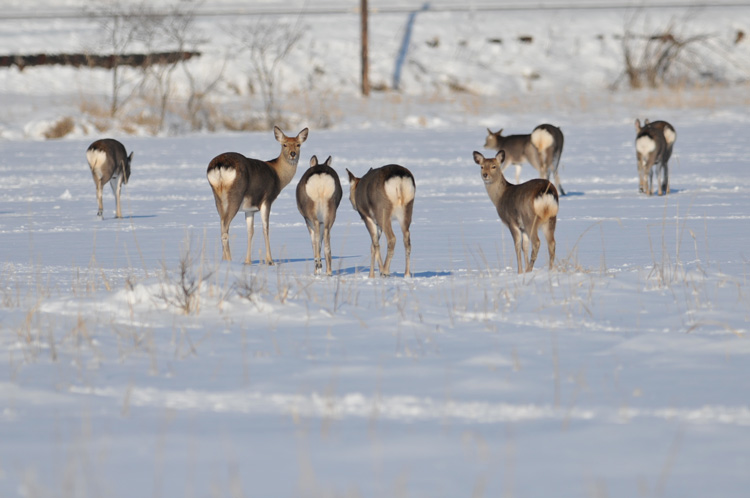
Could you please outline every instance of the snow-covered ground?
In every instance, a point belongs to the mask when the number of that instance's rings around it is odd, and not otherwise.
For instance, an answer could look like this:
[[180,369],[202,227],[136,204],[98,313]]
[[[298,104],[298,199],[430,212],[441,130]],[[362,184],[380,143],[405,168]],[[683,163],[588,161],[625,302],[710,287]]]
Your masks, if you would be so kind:
[[[85,161],[85,149],[98,135],[80,130],[60,141],[40,141],[33,129],[78,105],[73,95],[87,95],[81,82],[92,74],[59,69],[0,70],[3,138],[0,142],[0,375],[0,497],[260,496],[307,497],[606,496],[743,497],[750,486],[750,286],[749,102],[742,86],[695,91],[610,94],[586,76],[568,90],[512,88],[513,79],[494,76],[507,93],[479,90],[473,95],[435,97],[432,86],[409,79],[405,94],[375,93],[367,103],[356,98],[356,73],[334,87],[343,112],[328,130],[311,126],[296,177],[273,205],[270,242],[277,266],[259,265],[262,231],[255,230],[253,266],[240,264],[246,247],[244,224],[240,216],[229,231],[234,262],[220,262],[219,220],[204,170],[213,156],[231,150],[266,159],[279,153],[272,132],[117,136],[134,155],[132,178],[124,190],[124,219],[113,219],[114,198],[105,190],[105,219],[97,221],[94,186]],[[311,155],[332,158],[347,197],[346,173],[395,162],[412,170],[417,186],[412,233],[412,279],[403,279],[403,246],[398,235],[392,278],[368,280],[369,236],[345,197],[333,230],[334,277],[314,277],[309,236],[294,201],[294,187]],[[548,271],[545,244],[533,273],[517,276],[511,240],[488,198],[470,153],[483,147],[486,126],[520,134],[545,121],[560,125],[566,138],[560,173],[567,195],[559,203],[556,270]],[[678,134],[670,172],[672,193],[666,197],[638,195],[633,122],[636,117],[670,120]],[[13,41],[49,38],[29,52],[67,44],[63,34],[22,32],[0,36],[5,51]],[[355,44],[353,27],[338,40],[331,29],[328,63],[337,60],[334,44]],[[464,78],[483,90],[481,66],[468,64]],[[561,57],[549,78],[565,82],[571,69]],[[602,22],[601,11],[575,11],[576,20]],[[512,14],[483,14],[476,19],[484,27]],[[593,59],[576,73],[603,71]],[[461,31],[492,34],[461,22]],[[736,15],[725,24],[748,22]],[[527,164],[521,178],[534,177]],[[101,85],[91,95],[107,95]]]

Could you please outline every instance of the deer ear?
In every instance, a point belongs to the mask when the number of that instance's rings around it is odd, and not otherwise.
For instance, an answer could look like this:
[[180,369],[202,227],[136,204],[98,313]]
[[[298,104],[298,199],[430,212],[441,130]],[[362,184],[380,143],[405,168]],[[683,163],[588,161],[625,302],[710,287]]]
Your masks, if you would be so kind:
[[474,151],[473,154],[474,161],[479,165],[481,165],[483,160],[485,159],[483,155],[479,152],[478,151]]
[[300,144],[306,141],[309,132],[308,128],[304,128],[297,136],[297,142]]
[[324,164],[330,167],[332,162],[332,156],[329,155]]
[[277,126],[274,126],[274,134],[275,138],[278,142],[282,142],[282,141],[285,137],[285,135],[281,129]]
[[635,122],[635,126],[636,132],[640,132],[641,128],[641,126],[640,122],[638,118],[636,118]]
[[356,178],[347,168],[346,170],[348,174],[349,182],[352,183],[353,183],[354,180],[356,180]]
[[498,162],[502,164],[504,162],[506,155],[504,151],[505,150],[499,150],[495,157],[498,161]]
[[128,161],[131,162],[134,154],[131,150],[130,156],[129,154],[128,159]]
[[318,160],[316,156],[314,155],[313,155],[310,160],[310,167],[314,167],[314,166],[318,165]]
[[492,129],[487,128],[488,135],[493,135],[494,133],[490,130]]

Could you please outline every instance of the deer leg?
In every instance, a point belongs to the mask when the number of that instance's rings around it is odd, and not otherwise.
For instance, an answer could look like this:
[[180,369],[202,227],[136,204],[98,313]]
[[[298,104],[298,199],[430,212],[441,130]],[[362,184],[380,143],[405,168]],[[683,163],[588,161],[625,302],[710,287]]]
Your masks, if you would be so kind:
[[[252,244],[252,240],[254,232],[254,217],[255,211],[245,211],[245,218],[247,233],[247,244],[246,257],[244,263],[249,265],[252,264],[252,254],[251,250]],[[229,247],[227,241],[227,252]],[[227,227],[227,234],[228,232],[228,225]]]
[[519,227],[511,227],[510,229],[512,237],[514,243],[514,247],[517,259],[518,274],[522,273],[523,269],[521,256],[523,235]]
[[390,276],[390,264],[393,257],[395,251],[396,237],[392,227],[391,221],[387,220],[384,224],[383,230],[385,234],[387,242],[387,252],[385,262],[380,272],[382,276]]
[[662,181],[662,189],[665,195],[669,194],[670,190],[669,191],[668,172],[668,162],[663,162],[662,165],[663,176]]
[[[401,226],[403,238],[403,242],[405,250],[405,268],[404,277],[411,277],[410,264],[411,245],[409,224],[406,219],[401,222]],[[409,218],[411,217],[409,214]]]
[[639,193],[645,193],[647,185],[646,178],[646,171],[639,158],[638,166],[639,188]]
[[549,265],[551,271],[554,264],[556,244],[554,237],[554,233],[556,224],[556,217],[552,217],[545,222],[541,226],[542,231],[546,239],[549,255]]
[[366,226],[370,234],[372,242],[371,245],[371,263],[370,267],[369,278],[374,278],[374,266],[377,258],[378,268],[382,268],[382,262],[380,252],[379,240],[380,234],[380,228],[370,219],[366,217],[365,222]]
[[557,169],[555,169],[554,172],[555,183],[559,192],[559,194],[563,196],[566,195],[566,194],[561,184],[560,178]]
[[266,253],[266,264],[270,266],[274,264],[271,254],[269,232],[270,204],[263,203],[260,207],[261,218],[264,237]]
[[231,218],[224,216],[223,217],[220,212],[220,227],[221,231],[222,253],[222,259],[226,261],[232,261],[231,253],[229,245],[229,226],[231,222]]
[[663,171],[663,165],[664,164],[660,163],[654,165],[654,169],[656,169],[657,191],[657,192],[659,196],[663,195],[662,185]]
[[516,171],[515,180],[516,184],[518,184],[520,180],[520,175],[522,166],[520,163],[515,165]]
[[530,245],[530,239],[529,235],[526,230],[522,230],[521,234],[523,261],[526,271],[530,271],[529,265]]
[[646,185],[646,192],[648,196],[652,195],[653,175],[653,167],[652,167],[648,169],[646,180],[645,179]]
[[332,260],[330,238],[330,234],[331,226],[328,224],[324,225],[323,234],[324,247],[326,264],[326,273],[328,276],[332,275]]
[[120,199],[123,176],[119,176],[111,179],[109,183],[115,197],[116,203],[116,218],[122,218],[121,205]]
[[98,205],[97,217],[102,218],[103,216],[103,187],[101,179],[92,171],[93,176],[96,188],[97,205]]
[[318,260],[316,254],[316,238],[312,221],[306,219],[306,225],[310,236],[313,253],[314,263],[315,264],[314,269],[314,273],[317,274],[317,262]]
[[540,240],[535,226],[531,232],[529,237],[531,245],[531,251],[530,260],[526,268],[526,272],[530,272],[533,268],[537,257],[540,246]]
[[310,233],[311,240],[313,249],[314,263],[314,274],[319,274],[322,266],[321,262],[320,249],[320,225],[317,220],[308,221],[308,229]]

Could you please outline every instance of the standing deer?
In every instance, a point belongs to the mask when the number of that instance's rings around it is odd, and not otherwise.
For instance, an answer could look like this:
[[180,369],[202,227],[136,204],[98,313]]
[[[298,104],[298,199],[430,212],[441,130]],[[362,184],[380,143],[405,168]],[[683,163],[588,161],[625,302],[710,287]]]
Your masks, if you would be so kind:
[[516,183],[519,182],[522,162],[529,162],[539,173],[541,178],[549,180],[551,175],[554,174],[556,185],[561,195],[565,195],[559,176],[558,168],[564,142],[564,138],[561,129],[550,124],[541,124],[534,129],[531,134],[502,136],[502,128],[497,132],[492,132],[489,128],[484,148],[498,150],[504,150],[506,154],[506,163],[503,167],[503,171],[511,164],[516,165]]
[[220,218],[223,259],[231,262],[231,255],[228,235],[230,223],[240,209],[244,211],[248,237],[245,264],[251,264],[251,245],[254,229],[254,213],[260,210],[266,251],[265,261],[269,266],[274,264],[271,254],[269,236],[269,219],[271,206],[283,188],[289,184],[296,172],[301,144],[308,138],[308,128],[303,129],[296,137],[287,137],[280,128],[274,126],[274,134],[277,141],[281,143],[281,152],[277,158],[266,161],[248,158],[238,153],[230,152],[221,154],[212,159],[207,168],[207,177],[212,189]]
[[336,216],[336,211],[342,198],[342,189],[338,175],[331,166],[331,155],[321,165],[314,154],[310,161],[310,168],[304,173],[297,186],[296,193],[297,207],[306,222],[311,238],[315,263],[315,274],[319,274],[322,270],[321,251],[321,244],[324,244],[327,275],[332,275],[331,249],[330,242],[330,231]]
[[[554,185],[546,179],[533,179],[521,184],[509,184],[502,173],[502,164],[506,155],[501,149],[494,158],[486,158],[479,152],[473,151],[474,160],[481,168],[481,176],[491,201],[495,206],[500,219],[510,230],[514,243],[519,274],[523,272],[522,251],[527,273],[532,270],[541,244],[537,233],[540,228],[545,236],[548,245],[550,269],[554,268],[555,244],[554,234],[559,204],[558,193]],[[531,252],[529,261],[529,243],[531,243]]]
[[[394,252],[396,240],[391,224],[393,218],[398,220],[402,231],[405,250],[405,277],[410,277],[410,255],[411,251],[410,230],[415,193],[415,182],[411,171],[399,165],[391,164],[379,168],[371,169],[361,178],[357,178],[347,169],[350,185],[350,200],[354,209],[360,214],[371,236],[371,261],[369,277],[374,278],[374,266],[376,259],[381,276],[388,276],[390,272],[390,265]],[[387,252],[385,263],[382,262],[379,241],[382,230],[386,233],[387,245]]]
[[113,139],[100,139],[91,144],[85,153],[96,187],[96,192],[98,207],[97,216],[101,219],[103,215],[103,184],[109,182],[116,200],[116,218],[122,218],[121,205],[121,186],[128,183],[133,152],[127,155],[126,150],[122,143]]
[[676,133],[672,125],[665,121],[658,121],[650,122],[647,118],[642,126],[637,118],[635,124],[637,134],[636,139],[636,149],[639,178],[639,191],[652,195],[653,175],[655,168],[657,171],[658,195],[669,194],[668,167],[668,161],[672,153],[673,145],[676,140]]

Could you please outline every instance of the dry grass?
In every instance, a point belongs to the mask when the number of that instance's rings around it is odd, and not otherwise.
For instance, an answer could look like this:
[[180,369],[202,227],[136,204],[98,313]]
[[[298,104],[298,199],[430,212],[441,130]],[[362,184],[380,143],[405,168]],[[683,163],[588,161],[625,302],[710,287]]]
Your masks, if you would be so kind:
[[44,137],[47,139],[57,139],[62,138],[66,136],[72,132],[75,128],[75,120],[71,117],[67,116],[61,118],[47,130],[44,133]]

